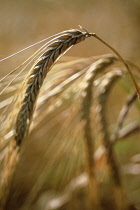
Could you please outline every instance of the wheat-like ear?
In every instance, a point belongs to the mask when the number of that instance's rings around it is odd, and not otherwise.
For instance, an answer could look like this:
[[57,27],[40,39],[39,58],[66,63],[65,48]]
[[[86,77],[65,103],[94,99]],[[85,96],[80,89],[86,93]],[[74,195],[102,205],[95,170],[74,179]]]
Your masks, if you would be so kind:
[[[16,119],[15,132],[14,138],[9,147],[9,151],[6,155],[1,182],[1,187],[0,198],[1,208],[3,208],[5,204],[6,198],[8,193],[8,189],[10,185],[10,181],[13,173],[14,168],[18,159],[17,156],[19,153],[20,146],[28,131],[31,121],[36,100],[39,93],[39,91],[42,85],[47,73],[52,67],[57,60],[69,49],[74,45],[82,41],[86,38],[91,36],[91,34],[77,30],[72,29],[72,30],[65,31],[65,33],[57,37],[48,47],[49,48],[39,59],[33,67],[27,76],[25,81],[23,81],[23,82],[25,89],[23,100],[20,99],[23,97],[19,97],[20,102],[19,100],[16,105],[16,109],[18,109],[17,104],[20,104],[20,109],[18,113],[18,115]],[[8,163],[13,155],[14,154],[13,162]],[[7,170],[6,168],[8,168],[8,172]],[[13,149],[13,154],[12,152]]]
[[117,129],[115,134],[113,138],[113,141],[116,141],[118,137],[120,129],[121,129],[124,121],[132,105],[135,101],[137,98],[137,92],[134,92],[130,94],[127,99],[120,112],[117,122]]
[[33,111],[36,99],[39,92],[40,88],[47,73],[54,64],[69,48],[78,43],[84,40],[85,38],[90,36],[89,34],[76,30],[72,30],[68,31],[63,35],[59,36],[56,41],[52,43],[48,46],[49,48],[40,58],[39,60],[33,68],[28,78],[27,83],[27,87],[25,92],[25,96],[22,102],[22,105],[20,111],[19,111],[16,123],[16,134],[15,136],[16,144],[20,145],[27,132],[29,126]]
[[120,209],[124,209],[126,208],[126,204],[124,204],[124,199],[123,201],[124,195],[124,191],[123,193],[121,179],[118,165],[113,149],[112,145],[108,131],[107,126],[107,122],[105,114],[106,106],[107,96],[111,87],[115,80],[121,76],[122,74],[122,72],[117,70],[107,73],[104,77],[104,78],[100,83],[99,87],[97,89],[97,99],[98,109],[96,109],[96,111],[98,115],[98,122],[100,125],[99,129],[100,129],[99,133],[100,133],[106,152],[106,156],[108,165],[109,166],[113,181],[114,185],[114,199],[115,203],[114,204],[114,208],[120,210]]
[[120,141],[118,140],[123,140],[124,138],[129,137],[134,134],[137,133],[139,133],[140,131],[140,124],[137,122],[133,122],[128,125],[119,130],[118,134],[118,138],[117,139],[113,138],[112,139],[112,143],[115,143],[115,140]]
[[115,57],[111,56],[110,57],[102,59],[100,59],[91,65],[91,66],[87,72],[82,85],[83,87],[83,89],[81,95],[82,95],[81,110],[82,115],[81,116],[84,126],[84,130],[85,144],[87,160],[87,167],[89,179],[89,204],[91,209],[98,209],[99,207],[98,196],[97,189],[97,185],[96,187],[97,182],[95,176],[95,167],[93,155],[94,155],[94,142],[92,136],[92,132],[90,118],[90,109],[92,104],[93,90],[93,82],[97,74],[98,73],[113,63],[115,59],[113,58]]

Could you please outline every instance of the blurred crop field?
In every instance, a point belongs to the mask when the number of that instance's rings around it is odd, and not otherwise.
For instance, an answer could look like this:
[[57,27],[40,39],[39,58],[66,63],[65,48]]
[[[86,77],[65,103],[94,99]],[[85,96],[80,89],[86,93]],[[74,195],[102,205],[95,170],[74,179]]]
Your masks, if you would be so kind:
[[[84,147],[84,132],[83,125],[81,121],[80,106],[81,88],[87,72],[84,72],[80,79],[74,80],[60,92],[48,99],[48,92],[53,90],[76,72],[80,72],[97,60],[96,56],[113,54],[109,49],[93,37],[88,39],[72,48],[53,68],[49,73],[44,85],[42,88],[28,136],[23,145],[18,164],[15,171],[5,208],[1,210],[51,210],[55,209],[64,210],[93,210],[87,204],[87,167],[85,163],[86,150]],[[79,29],[79,24],[89,31],[97,34],[104,40],[117,50],[124,58],[140,66],[140,0],[73,0],[69,1],[65,0],[6,0],[4,1],[0,0],[0,60],[26,47],[52,35],[68,29]],[[123,129],[123,137],[113,145],[121,176],[124,192],[130,204],[129,210],[140,209],[140,101],[136,98],[128,109],[128,113],[122,127],[126,128],[132,123],[137,128],[133,130],[125,136]],[[134,86],[129,76],[124,74],[120,78],[112,87],[107,98],[105,113],[108,131],[111,137],[116,132],[118,119],[121,110],[131,94],[135,92]],[[96,175],[98,188],[98,199],[101,204],[100,209],[114,209],[112,199],[112,182],[106,160],[100,149],[98,155],[102,157],[95,164]],[[23,62],[41,46],[41,43],[4,61],[0,62],[0,79]],[[96,123],[96,113],[98,106],[97,96],[100,92],[96,92],[92,103],[90,117],[92,121],[95,145],[95,150],[98,150],[101,146],[102,135],[100,136],[98,123]],[[97,79],[97,83],[105,81],[108,72],[125,68],[119,61],[114,67],[109,66],[109,70],[105,70],[106,77],[100,73]],[[24,76],[15,83],[14,92],[7,91],[5,95],[0,95],[0,103],[10,97],[14,95],[15,91],[19,86]],[[139,85],[140,77],[140,72],[136,71],[132,67],[137,82]],[[5,84],[1,82],[0,87],[1,91]],[[25,76],[29,69],[21,74]],[[1,108],[0,113],[5,109]],[[0,169],[2,173],[1,165]]]

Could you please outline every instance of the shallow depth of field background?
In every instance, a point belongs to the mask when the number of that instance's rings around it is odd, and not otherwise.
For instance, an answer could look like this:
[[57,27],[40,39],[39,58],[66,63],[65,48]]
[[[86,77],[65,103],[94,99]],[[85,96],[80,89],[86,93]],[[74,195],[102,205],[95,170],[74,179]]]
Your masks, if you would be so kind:
[[[139,63],[140,41],[139,31],[140,31],[140,0],[105,0],[107,1],[101,0],[74,0],[69,1],[65,0],[24,0],[6,0],[4,1],[0,0],[0,58],[2,58],[40,40],[53,34],[71,28],[78,28],[79,23],[81,25],[91,32],[95,32],[117,49],[123,56]],[[109,53],[111,52],[96,40],[92,39],[93,40],[88,40],[71,50],[68,54],[75,56],[88,56]],[[31,49],[24,53],[19,55],[13,59],[4,62],[1,66],[1,73],[8,71],[8,66],[13,66],[25,59],[29,55],[30,55],[33,49]]]
[[[69,1],[65,0],[7,0],[4,1],[0,0],[0,59],[1,59],[26,47],[40,40],[59,32],[72,28],[78,28],[78,24],[84,27],[90,32],[95,32],[116,49],[118,50],[123,57],[132,61],[140,65],[140,0],[73,0]],[[80,57],[88,57],[90,56],[111,53],[110,50],[93,38],[90,38],[70,50],[66,55],[70,55]],[[1,63],[0,64],[0,76],[3,76],[31,55],[38,47],[37,46]],[[135,149],[135,154],[140,151],[139,147],[134,145],[133,138],[127,142],[117,146],[124,161],[130,157]],[[121,92],[117,92],[111,103],[117,110],[113,114],[118,114],[117,109],[121,108],[118,98],[122,96]],[[23,194],[26,193],[26,185],[30,180],[24,182],[24,186],[21,186],[24,179],[24,174],[19,171],[18,183],[23,190]],[[136,187],[136,190],[140,190],[140,179],[136,176],[136,180],[135,184],[132,188]],[[129,116],[137,115],[135,111]],[[113,118],[112,113],[110,113],[110,118]],[[22,167],[26,170],[26,165]],[[130,182],[134,182],[131,178]],[[135,194],[131,195],[135,197]]]

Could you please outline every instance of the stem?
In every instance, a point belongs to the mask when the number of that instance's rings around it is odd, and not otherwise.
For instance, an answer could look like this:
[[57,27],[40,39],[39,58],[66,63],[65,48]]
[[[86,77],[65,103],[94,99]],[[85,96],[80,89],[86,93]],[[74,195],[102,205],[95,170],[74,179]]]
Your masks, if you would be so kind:
[[108,47],[115,53],[125,66],[129,73],[131,77],[137,91],[139,98],[140,100],[140,90],[132,73],[128,65],[120,54],[111,46],[99,37],[95,34],[92,34],[92,36],[93,36],[104,44]]

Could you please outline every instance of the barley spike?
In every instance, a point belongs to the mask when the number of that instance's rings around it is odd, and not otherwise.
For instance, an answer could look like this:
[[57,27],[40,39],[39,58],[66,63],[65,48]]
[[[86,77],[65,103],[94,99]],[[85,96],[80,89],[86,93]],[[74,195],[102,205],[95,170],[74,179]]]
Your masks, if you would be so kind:
[[91,36],[91,34],[77,30],[71,29],[73,30],[69,30],[64,34],[56,38],[56,41],[53,42],[48,46],[49,48],[39,59],[35,65],[32,69],[32,70],[27,81],[27,87],[25,92],[25,96],[22,102],[21,108],[18,114],[18,116],[16,122],[16,132],[15,137],[16,143],[19,147],[28,130],[33,112],[35,103],[37,98],[37,96],[41,87],[45,77],[48,72],[52,67],[57,60],[69,49],[74,45],[82,41],[86,38]]

